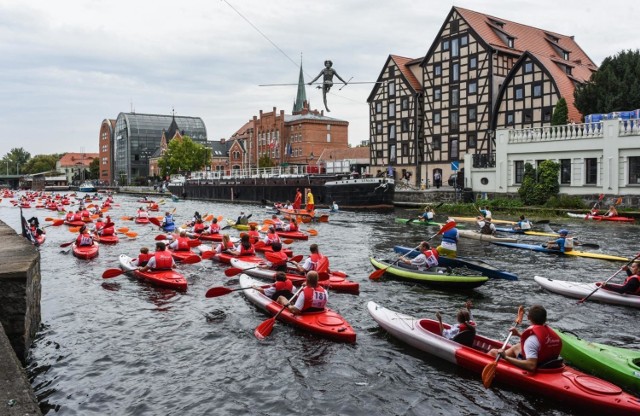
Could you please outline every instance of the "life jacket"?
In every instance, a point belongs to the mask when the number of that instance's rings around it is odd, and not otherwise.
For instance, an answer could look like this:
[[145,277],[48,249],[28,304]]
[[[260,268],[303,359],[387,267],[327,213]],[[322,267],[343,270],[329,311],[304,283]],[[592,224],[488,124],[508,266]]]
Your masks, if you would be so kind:
[[273,225],[276,230],[280,230],[283,229],[283,222],[278,219],[277,220],[273,220]]
[[79,235],[76,240],[76,245],[79,246],[89,246],[93,245],[93,239],[89,233],[86,232]]
[[521,230],[530,230],[532,227],[532,225],[530,221],[525,219],[519,222]]
[[279,236],[275,233],[268,233],[266,237],[265,245],[271,245],[276,242],[280,242],[280,240]]
[[114,234],[115,232],[114,227],[106,227],[108,228],[103,228],[100,233],[100,235],[105,236],[115,235]]
[[68,212],[66,215],[65,219],[68,221],[73,221],[75,216],[76,215],[72,212]]
[[189,241],[190,240],[186,237],[178,237],[177,240],[178,241],[177,250],[182,251],[186,251],[190,250]]
[[260,235],[258,231],[256,230],[249,230],[248,233],[249,237],[253,239],[259,239]]
[[[635,279],[639,281],[640,284],[640,277],[637,275],[631,275],[633,276],[628,276],[625,280],[623,284],[623,286],[633,279]],[[640,285],[634,292],[630,292],[630,294],[635,295],[640,295]]]
[[226,242],[226,244],[224,241],[220,243],[222,251],[235,249],[235,246],[233,242],[231,241]]
[[141,210],[137,212],[139,218],[147,218],[149,217],[149,213],[147,211]]
[[466,322],[464,323],[460,323],[458,324],[459,330],[460,332],[465,331],[475,331],[475,326],[473,322],[469,322],[469,324],[468,326]]
[[546,325],[532,325],[523,332],[521,336],[521,354],[526,360],[524,345],[527,338],[532,335],[536,335],[537,338],[540,344],[540,349],[538,353],[538,364],[542,364],[546,362],[557,358],[560,354],[562,347],[562,342],[560,338],[551,328]]
[[174,225],[174,220],[172,216],[173,215],[167,215],[169,216],[165,216],[164,221],[164,226],[167,227],[173,227]]
[[292,292],[293,288],[293,284],[291,280],[287,279],[284,281],[276,281],[274,285],[276,292],[287,291]]
[[103,229],[105,224],[102,220],[98,219],[100,220],[96,220],[95,229],[97,231],[99,231]]
[[427,267],[433,267],[438,266],[439,263],[438,258],[439,260],[439,255],[436,249],[429,249],[422,252],[426,258],[427,260]]
[[272,252],[272,261],[271,261],[273,268],[278,269],[283,267],[283,265],[286,270],[287,260],[288,262],[288,256],[282,251],[278,251],[280,252]]
[[570,251],[574,246],[574,241],[573,237],[565,237],[565,243],[564,245],[565,251]]
[[89,214],[88,210],[85,209],[81,211],[81,216],[82,218],[86,218],[90,217],[90,212]]
[[249,249],[245,248],[244,244],[240,244],[240,251],[239,255],[242,256],[246,256],[253,255],[255,254],[255,250],[253,245],[251,244],[249,244]]
[[329,270],[329,262],[328,258],[319,253],[314,253],[310,255],[311,262],[313,263],[313,270],[317,271],[318,272],[328,272]]
[[483,226],[481,227],[480,232],[482,234],[490,235],[494,232],[493,231],[491,228],[491,223],[486,221],[485,221]]
[[288,231],[298,231],[298,228],[296,223],[292,222],[291,221],[288,225]]
[[76,212],[76,213],[73,214],[73,221],[82,221],[82,217],[81,214]]
[[302,312],[311,308],[318,309],[324,309],[327,302],[327,297],[326,292],[323,287],[319,286],[313,288],[308,286],[303,289],[304,297],[304,303],[302,308]]
[[173,264],[172,256],[170,252],[166,250],[162,251],[156,251],[153,256],[155,257],[155,262],[156,264],[154,270],[164,270],[171,269]]
[[219,233],[220,229],[220,228],[219,224],[215,223],[216,224],[212,223],[209,227],[209,231],[211,234],[215,234]]
[[454,228],[447,231],[442,234],[442,241],[448,242],[449,243],[456,244],[458,239],[458,233],[456,228],[454,226]]
[[140,253],[138,257],[137,265],[140,267],[142,267],[146,266],[150,258],[151,258],[155,255],[151,253]]
[[205,227],[204,223],[196,223],[194,226],[194,232],[197,233],[201,233],[204,231]]

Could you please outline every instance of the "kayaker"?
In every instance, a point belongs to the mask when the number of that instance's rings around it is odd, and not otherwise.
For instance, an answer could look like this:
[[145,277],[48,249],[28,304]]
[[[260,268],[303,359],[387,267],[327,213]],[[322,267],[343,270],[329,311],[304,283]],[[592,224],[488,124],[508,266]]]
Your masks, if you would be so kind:
[[280,220],[276,214],[273,214],[271,219],[272,225],[273,226],[275,230],[282,230],[284,226],[284,223]]
[[139,267],[143,267],[147,265],[151,257],[153,257],[153,254],[149,253],[149,249],[147,247],[143,247],[140,249],[140,253],[138,257],[135,261],[136,262],[135,264]]
[[436,249],[431,248],[428,242],[424,241],[419,245],[419,250],[420,254],[413,258],[409,259],[404,257],[400,259],[403,263],[413,265],[419,270],[423,271],[427,270],[431,270],[438,266],[438,261],[439,255]]
[[603,289],[611,291],[622,294],[628,294],[640,296],[640,260],[635,260],[632,264],[630,269],[627,265],[622,268],[627,271],[627,277],[623,283],[624,284],[615,284],[607,283],[603,285],[599,282],[595,284],[599,285]]
[[306,312],[316,312],[324,310],[328,299],[327,291],[323,287],[318,285],[319,276],[316,271],[309,271],[306,275],[306,285],[297,297],[295,304],[288,303],[287,309],[294,314],[298,314]]
[[515,230],[530,230],[532,227],[532,223],[523,215],[521,215],[518,222],[513,226],[514,231]]
[[226,252],[233,251],[237,250],[234,244],[231,240],[229,234],[223,234],[222,241],[216,248],[216,252],[220,254],[221,253]]
[[241,225],[247,225],[248,223],[248,218],[245,214],[245,213],[241,211],[240,215],[237,219],[236,224]]
[[312,193],[311,188],[307,188],[306,201],[305,209],[310,213],[314,211],[315,206],[314,201],[314,197]]
[[92,246],[94,243],[93,239],[90,234],[86,226],[87,225],[82,225],[79,231],[79,234],[76,240],[76,246],[80,247],[83,246]]
[[150,257],[146,265],[142,267],[138,267],[138,270],[142,271],[146,271],[150,269],[155,270],[166,270],[171,269],[176,267],[176,264],[170,252],[166,249],[166,245],[163,241],[156,242],[156,249],[154,255]]
[[489,354],[494,357],[500,356],[506,361],[518,367],[528,371],[533,372],[539,367],[551,361],[558,359],[562,346],[562,342],[559,336],[546,324],[547,316],[547,311],[542,305],[534,305],[530,307],[527,317],[532,324],[526,330],[521,333],[515,327],[510,329],[512,335],[520,337],[520,343],[514,345],[506,350],[500,349],[490,349]]
[[194,215],[192,219],[191,224],[192,225],[196,224],[198,219],[202,219],[201,214],[197,211],[196,212],[195,210]]
[[34,237],[40,236],[44,234],[46,234],[39,226],[39,220],[35,217],[33,217],[28,220],[29,228],[29,230]]
[[175,224],[173,216],[169,211],[166,211],[165,216],[162,223],[161,224],[162,229],[166,232],[171,232],[175,230]]
[[489,206],[484,206],[484,207],[480,209],[480,212],[484,218],[491,218],[492,216],[492,214],[488,207]]
[[294,210],[298,210],[301,208],[302,198],[302,194],[299,188],[296,188],[296,193],[292,206]]
[[258,267],[263,268],[267,268],[278,271],[287,272],[287,267],[288,257],[284,251],[282,251],[282,245],[280,242],[276,242],[271,245],[272,251],[271,255],[269,257],[270,261],[263,265],[259,265]]
[[306,272],[310,271],[323,272],[329,273],[329,262],[328,258],[320,253],[319,250],[318,245],[314,243],[310,245],[310,255],[305,261],[302,266],[296,263],[297,270],[300,272]]
[[283,230],[287,232],[294,232],[299,230],[296,219],[293,216],[292,218],[291,216],[290,221],[288,224],[284,225]]
[[490,235],[495,235],[496,231],[496,227],[495,226],[491,221],[491,217],[487,217],[481,218],[483,217],[479,216],[476,218],[478,219],[477,224],[480,228],[480,230],[479,230],[481,234]]
[[279,237],[276,233],[274,227],[269,227],[269,228],[266,235],[263,240],[266,246],[267,245],[271,245],[276,242],[281,242]]
[[280,271],[275,274],[275,283],[267,288],[264,288],[254,285],[252,287],[266,296],[282,305],[287,305],[293,294],[293,283],[287,278],[286,273]]
[[197,234],[201,234],[202,233],[206,230],[207,226],[204,223],[202,219],[203,218],[198,218],[193,226],[193,232]]
[[149,214],[142,206],[138,209],[137,214],[138,218],[148,218],[149,216]]
[[248,234],[251,240],[254,244],[258,241],[260,240],[260,235],[255,224],[250,224]]
[[330,210],[330,212],[337,212],[339,211],[339,207],[336,201],[333,201]]
[[169,248],[172,250],[177,251],[189,251],[190,249],[189,243],[189,239],[185,230],[183,230],[175,240],[169,244]]
[[[441,243],[436,249],[439,255],[452,258],[456,258],[457,254],[457,243],[459,236],[458,229],[455,227],[443,233]],[[455,220],[448,218],[446,222],[447,223],[453,222]]]
[[614,205],[612,205],[608,208],[610,209],[605,214],[604,216],[609,217],[619,216],[617,210]]
[[220,230],[220,226],[219,226],[217,218],[213,218],[211,223],[208,229],[209,234],[219,234]]
[[459,310],[456,317],[458,323],[450,327],[450,329],[445,329],[442,322],[442,317],[440,312],[436,312],[436,317],[439,323],[440,331],[442,336],[448,339],[452,339],[461,332],[466,331],[475,331],[476,324],[473,320],[471,309],[473,305],[470,299],[465,303],[465,307]]
[[228,252],[236,256],[251,256],[255,255],[255,249],[253,245],[250,240],[249,234],[242,234],[241,238],[240,243],[237,248],[233,249],[229,249]]
[[432,207],[428,206],[424,207],[424,212],[420,215],[418,217],[420,221],[428,222],[433,220],[435,216],[435,212]]
[[546,249],[558,250],[564,253],[565,252],[573,250],[574,242],[572,237],[568,237],[568,230],[564,229],[560,229],[558,233],[559,235],[558,239],[550,241],[546,243]]

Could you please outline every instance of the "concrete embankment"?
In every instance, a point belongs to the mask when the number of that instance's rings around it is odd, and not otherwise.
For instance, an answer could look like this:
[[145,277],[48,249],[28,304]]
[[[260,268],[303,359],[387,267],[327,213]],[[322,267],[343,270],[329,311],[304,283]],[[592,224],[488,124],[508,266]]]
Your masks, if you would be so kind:
[[0,414],[8,416],[21,415],[41,415],[38,404],[21,363],[26,359],[28,349],[37,331],[40,321],[41,278],[40,273],[40,253],[12,228],[0,221],[0,239],[4,242],[0,246],[0,303],[0,370]]

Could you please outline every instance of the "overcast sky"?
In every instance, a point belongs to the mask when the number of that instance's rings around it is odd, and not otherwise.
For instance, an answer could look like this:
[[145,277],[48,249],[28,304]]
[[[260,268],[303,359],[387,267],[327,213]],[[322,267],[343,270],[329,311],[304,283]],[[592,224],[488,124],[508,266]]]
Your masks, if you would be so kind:
[[[259,111],[283,110],[290,115],[297,86],[258,87],[262,84],[297,83],[301,53],[305,79],[309,82],[322,68],[324,59],[331,59],[338,74],[357,83],[376,80],[389,53],[414,58],[424,56],[453,5],[572,36],[596,64],[624,49],[638,49],[640,6],[632,1],[611,0],[604,2],[534,0],[436,1],[395,0],[387,1],[355,0],[312,1],[254,0],[183,0],[179,2],[160,0],[0,0],[0,125],[3,131],[0,141],[0,157],[14,147],[24,147],[31,155],[68,152],[97,152],[100,121],[134,109],[137,113],[170,114],[173,107],[177,115],[202,117],[206,125],[209,141],[228,137]],[[368,138],[368,97],[373,84],[351,84],[340,91],[335,86],[328,98],[329,116],[349,121],[349,142],[355,145]],[[321,91],[307,86],[307,95],[312,108],[323,109]]]

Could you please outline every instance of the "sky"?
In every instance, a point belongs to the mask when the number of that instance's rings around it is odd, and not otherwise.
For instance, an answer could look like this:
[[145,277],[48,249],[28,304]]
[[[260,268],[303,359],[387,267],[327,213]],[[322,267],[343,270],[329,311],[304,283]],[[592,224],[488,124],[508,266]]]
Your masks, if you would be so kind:
[[[390,1],[353,0],[308,1],[260,0],[183,0],[175,3],[163,0],[0,0],[0,126],[4,132],[0,141],[0,158],[15,147],[22,147],[32,155],[69,152],[97,152],[100,123],[106,118],[115,119],[120,111],[202,117],[210,140],[226,139],[261,110],[266,113],[275,107],[290,115],[296,95],[301,59],[306,83],[321,71],[325,59],[330,59],[341,78],[363,84],[351,84],[340,90],[336,84],[328,96],[329,116],[349,122],[349,142],[355,146],[368,138],[368,98],[376,81],[389,54],[418,58],[426,54],[453,5],[566,35],[571,35],[597,65],[605,58],[626,49],[637,49],[640,43],[637,26],[640,4],[631,1],[611,0],[603,2],[533,0],[437,1],[394,0]],[[312,109],[323,110],[321,90],[308,86],[306,92]],[[264,87],[260,84],[294,84]]]

